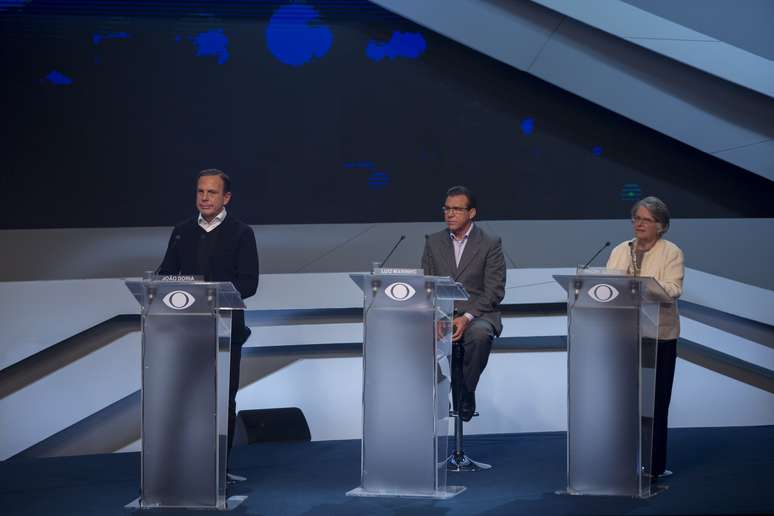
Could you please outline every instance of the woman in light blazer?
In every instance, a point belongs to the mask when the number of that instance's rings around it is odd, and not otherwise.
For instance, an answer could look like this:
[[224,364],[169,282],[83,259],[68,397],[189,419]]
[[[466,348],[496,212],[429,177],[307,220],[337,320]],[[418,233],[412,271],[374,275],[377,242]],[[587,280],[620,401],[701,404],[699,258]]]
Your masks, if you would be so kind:
[[654,476],[665,476],[671,474],[666,468],[667,420],[676,363],[676,345],[680,329],[677,299],[682,295],[684,274],[684,256],[680,248],[662,237],[669,229],[670,217],[666,204],[656,197],[647,197],[634,204],[631,211],[634,238],[621,243],[614,248],[607,263],[607,268],[620,270],[632,275],[655,278],[674,302],[661,304],[659,318],[659,329],[657,351],[653,441],[651,471]]

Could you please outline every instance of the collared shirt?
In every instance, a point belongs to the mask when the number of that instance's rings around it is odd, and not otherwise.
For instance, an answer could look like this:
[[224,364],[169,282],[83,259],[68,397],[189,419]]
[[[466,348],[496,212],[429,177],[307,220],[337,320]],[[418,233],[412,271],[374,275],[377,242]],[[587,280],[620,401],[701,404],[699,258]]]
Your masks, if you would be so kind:
[[452,232],[449,233],[451,239],[453,244],[456,265],[459,266],[464,250],[473,227],[472,222],[469,228],[461,240],[457,240]]
[[[472,222],[469,228],[461,240],[457,240],[452,232],[449,233],[451,239],[453,244],[456,265],[459,267],[460,262],[466,245],[470,234],[473,228]],[[473,314],[468,313],[464,313],[464,316],[471,322],[474,318]]]
[[221,224],[225,218],[227,213],[225,207],[214,217],[211,222],[207,222],[201,214],[199,214],[198,221],[199,226],[207,232],[209,233]]

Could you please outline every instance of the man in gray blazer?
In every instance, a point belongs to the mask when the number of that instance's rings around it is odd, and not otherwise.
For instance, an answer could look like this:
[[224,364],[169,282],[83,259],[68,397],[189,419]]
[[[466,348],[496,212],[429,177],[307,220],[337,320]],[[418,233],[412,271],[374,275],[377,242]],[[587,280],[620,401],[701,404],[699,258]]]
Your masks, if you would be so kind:
[[455,302],[452,340],[462,345],[463,378],[452,378],[453,398],[456,405],[459,396],[461,404],[455,407],[464,421],[469,421],[475,411],[475,390],[482,372],[486,366],[494,337],[502,332],[501,315],[497,307],[504,297],[506,277],[506,269],[500,237],[490,236],[473,223],[476,213],[476,200],[471,191],[462,185],[448,189],[443,209],[444,219],[448,228],[427,237],[422,259],[425,275],[449,276],[463,285],[470,297],[467,301]]

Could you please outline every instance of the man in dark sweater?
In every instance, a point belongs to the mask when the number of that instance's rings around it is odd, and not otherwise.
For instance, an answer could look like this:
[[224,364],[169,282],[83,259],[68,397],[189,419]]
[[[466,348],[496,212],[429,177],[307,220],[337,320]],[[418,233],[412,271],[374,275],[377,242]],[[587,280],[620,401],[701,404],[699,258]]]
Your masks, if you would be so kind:
[[[159,274],[168,275],[177,274],[203,276],[206,281],[231,282],[240,293],[243,300],[255,294],[258,284],[259,264],[255,237],[251,228],[227,212],[225,207],[231,199],[231,184],[229,176],[217,169],[208,169],[200,172],[197,183],[196,203],[199,215],[176,225],[171,235],[163,261],[159,268]],[[228,430],[228,447],[230,452],[233,442],[235,419],[235,398],[239,385],[239,375],[242,346],[251,333],[245,324],[243,310],[233,311],[230,372]]]

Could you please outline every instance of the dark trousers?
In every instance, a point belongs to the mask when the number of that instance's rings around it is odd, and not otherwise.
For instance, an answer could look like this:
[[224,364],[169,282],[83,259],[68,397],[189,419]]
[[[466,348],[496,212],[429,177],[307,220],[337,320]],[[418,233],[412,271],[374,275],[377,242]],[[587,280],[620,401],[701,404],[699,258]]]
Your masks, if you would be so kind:
[[240,311],[234,313],[232,321],[232,338],[230,356],[229,396],[228,411],[228,449],[229,455],[233,446],[233,442],[235,429],[236,411],[236,404],[235,399],[240,383],[240,370],[242,350],[242,346],[246,341],[251,333],[250,329],[244,325],[244,314]]
[[651,470],[653,474],[658,475],[663,474],[666,468],[668,413],[671,398],[676,362],[676,347],[677,339],[673,340],[659,340],[657,350],[653,434],[652,461]]
[[[469,392],[474,392],[479,381],[481,375],[487,364],[495,333],[495,327],[487,320],[476,318],[468,325],[459,342],[454,343],[455,349],[461,352],[452,353],[452,379],[453,399],[457,399],[457,393],[460,386],[464,385]],[[462,363],[462,368],[458,367],[460,359]],[[463,377],[459,378],[460,369]]]
[[230,452],[233,445],[234,434],[235,430],[236,408],[235,398],[239,387],[239,379],[241,358],[242,344],[232,344],[230,356],[230,377],[229,388],[228,419],[228,451]]

